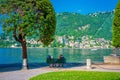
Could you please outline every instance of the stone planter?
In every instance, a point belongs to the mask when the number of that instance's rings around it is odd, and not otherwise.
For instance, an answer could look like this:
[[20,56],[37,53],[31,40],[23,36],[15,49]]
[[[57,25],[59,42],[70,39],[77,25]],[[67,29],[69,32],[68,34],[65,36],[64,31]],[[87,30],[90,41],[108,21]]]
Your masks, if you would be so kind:
[[104,63],[111,64],[120,64],[120,56],[104,56]]

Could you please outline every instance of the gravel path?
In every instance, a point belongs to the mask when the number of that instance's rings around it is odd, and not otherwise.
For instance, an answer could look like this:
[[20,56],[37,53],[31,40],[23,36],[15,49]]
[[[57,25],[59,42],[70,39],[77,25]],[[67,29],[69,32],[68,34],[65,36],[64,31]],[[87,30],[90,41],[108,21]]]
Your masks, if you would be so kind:
[[29,80],[29,78],[35,76],[39,74],[48,73],[46,72],[51,72],[51,70],[46,70],[42,68],[38,69],[37,69],[23,70],[12,71],[6,72],[1,72],[0,75],[0,80]]
[[86,66],[85,65],[83,66],[67,67],[63,68],[54,68],[44,67],[35,69],[23,70],[9,71],[4,72],[0,72],[0,80],[29,80],[29,78],[30,78],[37,75],[41,74],[55,71],[70,70],[75,70],[90,71],[101,71],[116,72],[120,72],[120,65],[104,65],[101,64],[97,65],[92,65],[92,69],[88,69],[90,70],[86,69]]

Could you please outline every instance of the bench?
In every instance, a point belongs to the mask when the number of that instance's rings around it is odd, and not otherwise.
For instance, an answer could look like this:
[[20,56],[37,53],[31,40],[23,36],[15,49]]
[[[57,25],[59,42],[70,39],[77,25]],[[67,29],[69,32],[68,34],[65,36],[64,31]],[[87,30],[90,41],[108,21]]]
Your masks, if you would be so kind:
[[49,64],[49,67],[63,67],[66,62],[65,58],[64,57],[60,59],[52,58],[51,60],[50,58],[45,61]]

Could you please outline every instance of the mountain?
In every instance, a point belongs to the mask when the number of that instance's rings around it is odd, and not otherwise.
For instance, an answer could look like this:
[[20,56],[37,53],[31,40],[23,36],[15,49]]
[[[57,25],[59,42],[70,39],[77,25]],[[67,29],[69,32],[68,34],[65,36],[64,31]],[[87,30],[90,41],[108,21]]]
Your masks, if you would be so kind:
[[[114,11],[110,11],[112,12],[100,12],[92,13],[85,15],[79,14],[81,13],[75,13],[65,12],[56,14],[57,20],[57,26],[55,35],[60,36],[74,36],[75,39],[79,39],[83,36],[88,35],[93,37],[94,38],[103,38],[107,40],[111,40],[112,34],[112,22],[114,15]],[[1,25],[0,24],[0,34],[2,31]],[[0,15],[0,18],[4,16],[2,15]]]
[[68,12],[60,13],[56,15],[57,17],[57,22],[56,35],[61,36],[65,35],[68,36],[73,36],[77,39],[83,37],[81,36],[89,35],[94,37],[95,38],[103,38],[107,40],[111,40],[112,32],[111,33],[112,29],[111,31],[112,27],[112,22],[114,15],[114,11],[110,11],[112,12],[98,12],[85,15],[84,15],[77,13],[70,13]]

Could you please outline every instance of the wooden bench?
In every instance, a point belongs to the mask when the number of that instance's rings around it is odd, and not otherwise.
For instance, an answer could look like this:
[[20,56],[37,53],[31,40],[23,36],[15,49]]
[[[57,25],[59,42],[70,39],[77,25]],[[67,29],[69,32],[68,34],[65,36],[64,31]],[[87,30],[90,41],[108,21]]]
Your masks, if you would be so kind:
[[64,57],[60,59],[53,58],[51,59],[47,59],[46,61],[49,65],[49,67],[63,67],[66,62],[66,59]]

